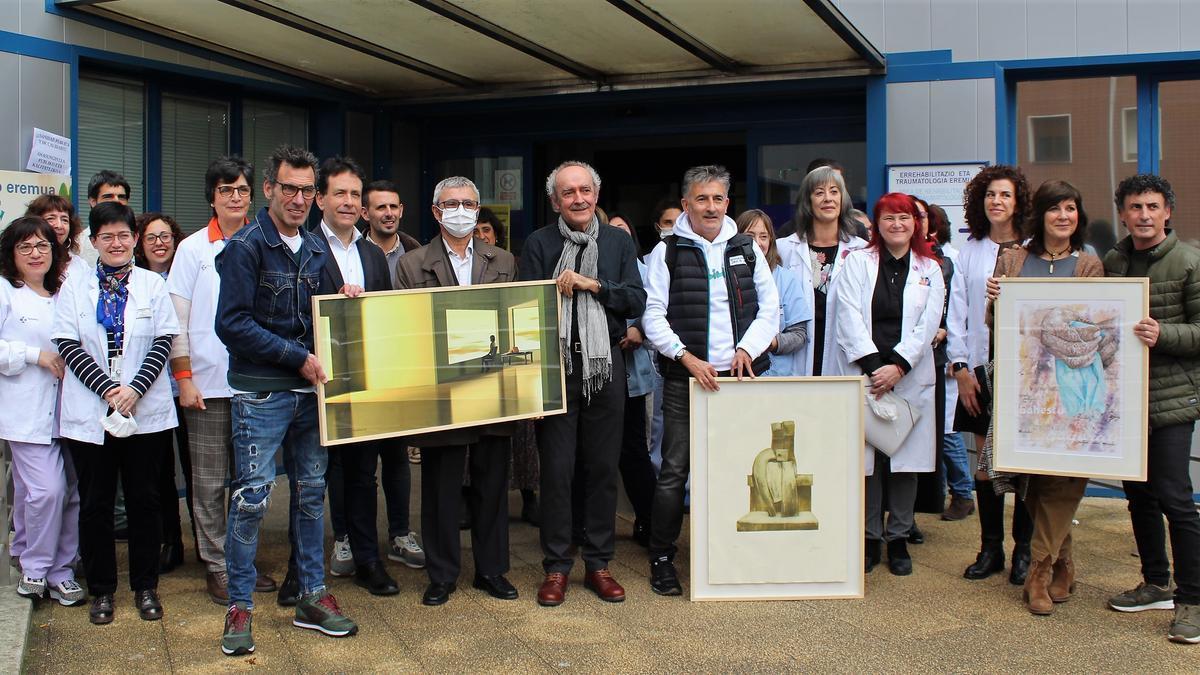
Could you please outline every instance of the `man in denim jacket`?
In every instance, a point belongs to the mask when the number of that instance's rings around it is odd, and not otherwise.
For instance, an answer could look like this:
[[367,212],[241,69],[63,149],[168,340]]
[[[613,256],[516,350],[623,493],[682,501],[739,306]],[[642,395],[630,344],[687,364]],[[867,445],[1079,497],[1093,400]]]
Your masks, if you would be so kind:
[[316,189],[317,158],[309,151],[285,145],[273,152],[262,189],[268,204],[251,222],[232,237],[216,262],[221,279],[215,330],[230,353],[228,381],[234,393],[231,405],[234,458],[226,547],[229,599],[221,650],[227,655],[241,655],[255,651],[251,627],[252,593],[256,577],[254,564],[260,524],[268,506],[275,476],[276,454],[282,450],[291,492],[290,515],[296,572],[289,571],[283,586],[298,584],[300,596],[293,624],[337,637],[356,634],[357,625],[343,614],[324,584],[323,549],[323,517],[327,450],[319,444],[316,386],[327,379],[313,348],[311,297],[334,289],[321,289],[322,270],[330,254],[321,239],[303,229]]

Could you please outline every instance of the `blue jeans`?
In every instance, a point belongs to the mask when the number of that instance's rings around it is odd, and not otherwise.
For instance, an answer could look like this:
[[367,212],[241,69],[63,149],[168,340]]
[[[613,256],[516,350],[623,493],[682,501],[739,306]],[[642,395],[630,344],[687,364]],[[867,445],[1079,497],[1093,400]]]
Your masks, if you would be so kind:
[[276,457],[282,452],[291,492],[289,508],[290,530],[294,535],[294,549],[301,592],[305,595],[325,590],[323,560],[325,475],[328,457],[327,450],[319,444],[317,402],[315,393],[284,392],[236,394],[231,400],[234,458],[231,500],[226,539],[226,560],[230,604],[241,602],[253,607],[252,594],[257,574],[254,564],[261,522],[269,505],[276,472]]
[[966,499],[972,499],[974,486],[970,468],[970,461],[960,432],[949,432],[944,435],[943,444],[943,463],[945,471],[947,486],[951,494]]

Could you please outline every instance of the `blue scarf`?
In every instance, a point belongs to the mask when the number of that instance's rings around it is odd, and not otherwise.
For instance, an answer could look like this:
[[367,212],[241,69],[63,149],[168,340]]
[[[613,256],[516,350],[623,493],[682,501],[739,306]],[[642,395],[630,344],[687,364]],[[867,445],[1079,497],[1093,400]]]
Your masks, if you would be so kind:
[[99,294],[96,315],[97,322],[104,326],[107,332],[113,333],[116,349],[122,349],[124,333],[124,316],[128,294],[128,282],[133,266],[132,258],[127,264],[121,267],[111,267],[98,261],[96,273],[99,281]]

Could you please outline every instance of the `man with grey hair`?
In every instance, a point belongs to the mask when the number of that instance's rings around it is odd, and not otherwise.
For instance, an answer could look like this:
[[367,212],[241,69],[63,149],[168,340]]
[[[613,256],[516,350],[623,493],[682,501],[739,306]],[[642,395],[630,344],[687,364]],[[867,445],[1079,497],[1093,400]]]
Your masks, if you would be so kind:
[[582,464],[582,510],[584,541],[580,548],[586,569],[585,586],[607,602],[622,602],[626,594],[607,569],[615,551],[616,482],[625,404],[625,366],[619,342],[626,332],[627,320],[639,317],[645,308],[645,294],[636,264],[637,254],[632,238],[612,226],[600,224],[595,214],[601,180],[593,168],[583,162],[567,161],[552,170],[545,185],[558,222],[535,231],[525,242],[520,268],[522,280],[556,279],[562,302],[559,326],[566,379],[566,414],[548,417],[537,422],[537,439],[540,453],[542,505],[541,540],[545,578],[538,592],[538,603],[548,607],[563,603],[572,564],[572,485],[577,463]]
[[737,233],[736,223],[727,216],[730,175],[722,166],[701,166],[688,169],[683,178],[682,214],[676,219],[672,234],[655,247],[647,259],[647,307],[643,320],[644,334],[659,352],[660,370],[664,375],[662,465],[653,500],[650,545],[652,591],[661,595],[680,595],[682,591],[673,562],[682,522],[685,487],[689,474],[690,428],[689,377],[706,390],[718,391],[717,376],[755,377],[769,368],[766,351],[777,333],[779,305],[777,290],[766,260],[751,237]]
[[[430,606],[445,604],[455,590],[461,566],[459,508],[464,462],[468,464],[471,488],[468,501],[475,568],[473,586],[498,599],[515,600],[519,593],[504,576],[509,569],[507,488],[510,426],[502,424],[471,427],[407,437],[408,444],[422,449],[421,480],[421,516],[429,583],[421,602]],[[457,175],[440,181],[433,192],[432,212],[440,227],[440,236],[421,248],[403,254],[397,266],[397,289],[428,288],[512,282],[516,280],[516,265],[512,254],[473,237],[480,207],[479,193],[472,180]],[[466,362],[463,366],[484,369],[484,357]],[[483,377],[502,377],[502,373],[485,373]]]

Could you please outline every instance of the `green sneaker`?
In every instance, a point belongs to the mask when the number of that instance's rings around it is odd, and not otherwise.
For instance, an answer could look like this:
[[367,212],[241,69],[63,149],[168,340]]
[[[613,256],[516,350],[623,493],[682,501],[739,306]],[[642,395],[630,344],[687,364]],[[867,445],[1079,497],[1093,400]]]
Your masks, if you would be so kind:
[[1168,639],[1173,642],[1193,644],[1200,643],[1200,605],[1177,603],[1175,607],[1174,619],[1168,631]]
[[222,653],[231,656],[238,656],[253,653],[255,648],[252,632],[252,612],[242,603],[236,603],[228,609],[225,619],[225,626],[221,644]]
[[1108,605],[1115,610],[1125,612],[1136,612],[1159,609],[1171,609],[1175,606],[1173,593],[1169,587],[1159,586],[1143,582],[1133,589],[1124,592],[1110,598]]
[[293,624],[298,627],[316,630],[333,637],[342,637],[357,634],[358,626],[351,620],[343,615],[334,596],[326,591],[317,592],[302,597],[296,607]]

